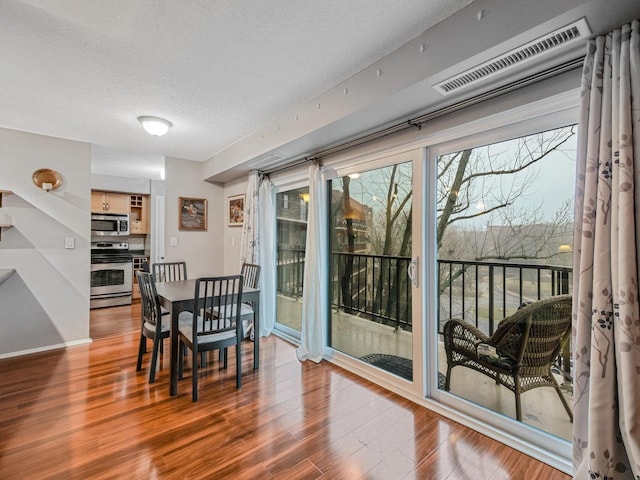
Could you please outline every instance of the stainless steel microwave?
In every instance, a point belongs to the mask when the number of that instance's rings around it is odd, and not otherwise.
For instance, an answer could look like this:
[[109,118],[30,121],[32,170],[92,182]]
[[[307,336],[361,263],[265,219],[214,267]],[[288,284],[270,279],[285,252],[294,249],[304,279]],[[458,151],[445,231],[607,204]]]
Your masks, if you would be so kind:
[[91,214],[91,234],[99,236],[116,236],[129,235],[129,214],[116,214],[103,213],[99,214]]

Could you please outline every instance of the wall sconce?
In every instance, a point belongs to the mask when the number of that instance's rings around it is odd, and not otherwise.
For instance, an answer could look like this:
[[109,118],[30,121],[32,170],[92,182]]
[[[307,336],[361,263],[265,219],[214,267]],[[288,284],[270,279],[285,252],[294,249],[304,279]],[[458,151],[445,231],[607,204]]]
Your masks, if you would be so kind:
[[59,173],[54,171],[50,169],[39,169],[34,172],[32,176],[33,183],[39,188],[48,192],[56,189],[61,186],[63,182],[62,177]]
[[174,125],[170,122],[162,118],[153,116],[141,116],[137,118],[147,133],[154,136],[162,136],[168,132],[169,128]]
[[308,193],[300,193],[299,196],[305,203],[308,203],[310,198],[310,194]]

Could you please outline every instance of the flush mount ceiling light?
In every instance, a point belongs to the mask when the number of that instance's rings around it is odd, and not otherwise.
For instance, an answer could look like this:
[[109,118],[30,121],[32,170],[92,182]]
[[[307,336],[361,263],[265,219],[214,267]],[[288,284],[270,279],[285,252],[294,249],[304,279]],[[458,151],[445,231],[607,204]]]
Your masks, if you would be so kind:
[[167,133],[170,127],[172,127],[172,123],[164,119],[159,117],[149,116],[141,116],[137,119],[142,125],[145,130],[151,135],[156,136],[161,136]]

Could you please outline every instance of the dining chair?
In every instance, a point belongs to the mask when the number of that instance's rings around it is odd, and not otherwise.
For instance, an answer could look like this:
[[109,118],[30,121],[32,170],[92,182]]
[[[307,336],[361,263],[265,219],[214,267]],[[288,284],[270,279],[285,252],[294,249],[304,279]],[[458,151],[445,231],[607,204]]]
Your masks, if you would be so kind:
[[170,319],[161,310],[159,298],[157,294],[154,279],[150,273],[142,271],[137,271],[136,274],[141,296],[141,331],[136,371],[141,371],[143,354],[146,353],[147,339],[151,339],[153,342],[152,355],[149,376],[149,383],[154,383],[159,350],[162,350],[162,344],[164,339],[170,337]]
[[[258,264],[243,263],[241,270],[241,274],[243,278],[243,286],[250,288],[257,288],[260,275],[261,268]],[[249,337],[253,339],[255,333],[253,327],[254,312],[253,307],[250,303],[242,303],[241,306],[240,318],[243,325],[243,337],[245,338]]]
[[[178,331],[180,348],[189,348],[192,352],[192,398],[194,402],[198,400],[198,353],[216,350],[225,351],[223,368],[227,369],[227,361],[226,348],[236,345],[236,387],[241,389],[241,356],[242,324],[240,320],[240,309],[243,286],[241,275],[218,277],[204,277],[196,279],[194,295],[193,312],[184,311],[179,313],[179,326]],[[178,378],[183,379],[184,356],[180,355]],[[219,313],[218,318],[204,313],[215,309]]]
[[157,282],[187,280],[187,271],[186,262],[182,261],[180,262],[172,262],[154,263],[152,267],[154,279]]
[[[253,306],[249,303],[242,303],[240,309],[240,318],[243,330],[243,338],[254,338],[253,322],[254,314]],[[260,274],[261,267],[257,264],[243,263],[240,274],[243,278],[243,286],[246,288],[257,288]],[[215,308],[211,311],[214,317],[218,316],[217,308]]]
[[560,353],[571,332],[572,295],[561,295],[535,301],[523,306],[510,316],[501,321],[493,335],[487,336],[473,325],[461,319],[450,319],[444,324],[443,331],[444,344],[447,358],[447,369],[444,390],[450,391],[451,370],[456,366],[465,366],[488,376],[514,393],[515,399],[517,420],[522,421],[521,394],[531,389],[545,386],[554,388],[572,422],[574,417],[571,409],[551,371],[552,365]]

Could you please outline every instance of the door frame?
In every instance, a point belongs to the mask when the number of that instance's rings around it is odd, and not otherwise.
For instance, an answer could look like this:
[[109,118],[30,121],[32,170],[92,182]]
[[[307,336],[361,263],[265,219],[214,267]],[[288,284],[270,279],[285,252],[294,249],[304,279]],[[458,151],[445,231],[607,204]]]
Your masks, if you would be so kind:
[[[424,222],[421,221],[424,204],[425,169],[426,149],[422,147],[406,148],[375,154],[366,154],[359,157],[354,157],[340,163],[333,163],[322,168],[321,173],[322,181],[327,182],[356,173],[360,173],[410,161],[412,162],[412,258],[417,258],[417,286],[412,286],[412,339],[413,383],[370,365],[352,356],[334,349],[328,345],[326,349],[332,362],[362,375],[375,383],[385,386],[389,385],[410,395],[423,395],[426,383],[426,375],[425,362],[427,358],[426,354],[424,336],[426,332],[423,313],[424,291],[423,285],[424,281]],[[326,318],[326,326],[330,329],[330,318]],[[325,232],[325,241],[329,241],[329,232]],[[326,199],[327,207],[331,199]]]

